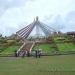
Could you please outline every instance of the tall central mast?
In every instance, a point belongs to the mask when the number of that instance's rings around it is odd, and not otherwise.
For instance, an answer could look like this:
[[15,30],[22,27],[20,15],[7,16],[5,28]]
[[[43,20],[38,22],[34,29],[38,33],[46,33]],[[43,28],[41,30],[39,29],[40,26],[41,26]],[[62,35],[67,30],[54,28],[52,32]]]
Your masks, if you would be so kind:
[[38,39],[40,35],[40,31],[39,33],[40,29],[38,23],[39,19],[37,15],[36,20],[36,36]]
[[37,22],[39,18],[37,15],[35,19],[34,17],[34,21]]

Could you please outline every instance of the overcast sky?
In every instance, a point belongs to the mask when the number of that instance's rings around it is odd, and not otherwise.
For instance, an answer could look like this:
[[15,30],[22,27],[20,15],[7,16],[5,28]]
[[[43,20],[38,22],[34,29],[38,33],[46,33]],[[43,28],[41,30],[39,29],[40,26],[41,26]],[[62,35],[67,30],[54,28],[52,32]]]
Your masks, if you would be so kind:
[[64,32],[71,31],[75,31],[75,0],[0,0],[0,33],[2,33],[4,35],[11,35],[13,33],[17,33],[15,32],[24,27],[33,21],[36,16],[39,16],[39,20],[42,22],[43,22],[48,25],[56,29],[56,30],[60,30]]

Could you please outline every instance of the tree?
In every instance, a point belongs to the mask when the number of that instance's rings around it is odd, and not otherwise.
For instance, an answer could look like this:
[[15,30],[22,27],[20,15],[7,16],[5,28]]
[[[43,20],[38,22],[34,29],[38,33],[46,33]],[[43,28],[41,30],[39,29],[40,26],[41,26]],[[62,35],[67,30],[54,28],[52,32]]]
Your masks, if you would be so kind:
[[0,38],[2,38],[2,34],[0,34]]

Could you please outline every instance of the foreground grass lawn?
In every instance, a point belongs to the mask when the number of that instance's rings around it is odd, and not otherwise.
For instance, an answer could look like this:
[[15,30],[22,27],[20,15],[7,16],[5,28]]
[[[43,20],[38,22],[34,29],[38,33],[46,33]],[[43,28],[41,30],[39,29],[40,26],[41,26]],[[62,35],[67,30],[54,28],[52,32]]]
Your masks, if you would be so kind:
[[0,57],[0,75],[75,75],[75,55],[63,55],[61,56],[42,56],[41,58],[37,58],[37,60],[35,57],[31,57],[27,58],[28,57],[22,58],[8,57]]

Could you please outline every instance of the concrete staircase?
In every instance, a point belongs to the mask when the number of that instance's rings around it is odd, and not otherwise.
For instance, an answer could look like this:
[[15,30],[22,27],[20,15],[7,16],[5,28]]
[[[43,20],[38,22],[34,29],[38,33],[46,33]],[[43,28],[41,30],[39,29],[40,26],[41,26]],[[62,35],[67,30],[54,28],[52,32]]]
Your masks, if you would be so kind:
[[30,55],[31,53],[31,51],[33,47],[35,44],[35,42],[29,42],[31,43],[27,42],[29,43],[24,43],[17,52],[17,55],[21,57],[23,56],[27,56],[27,51]]

